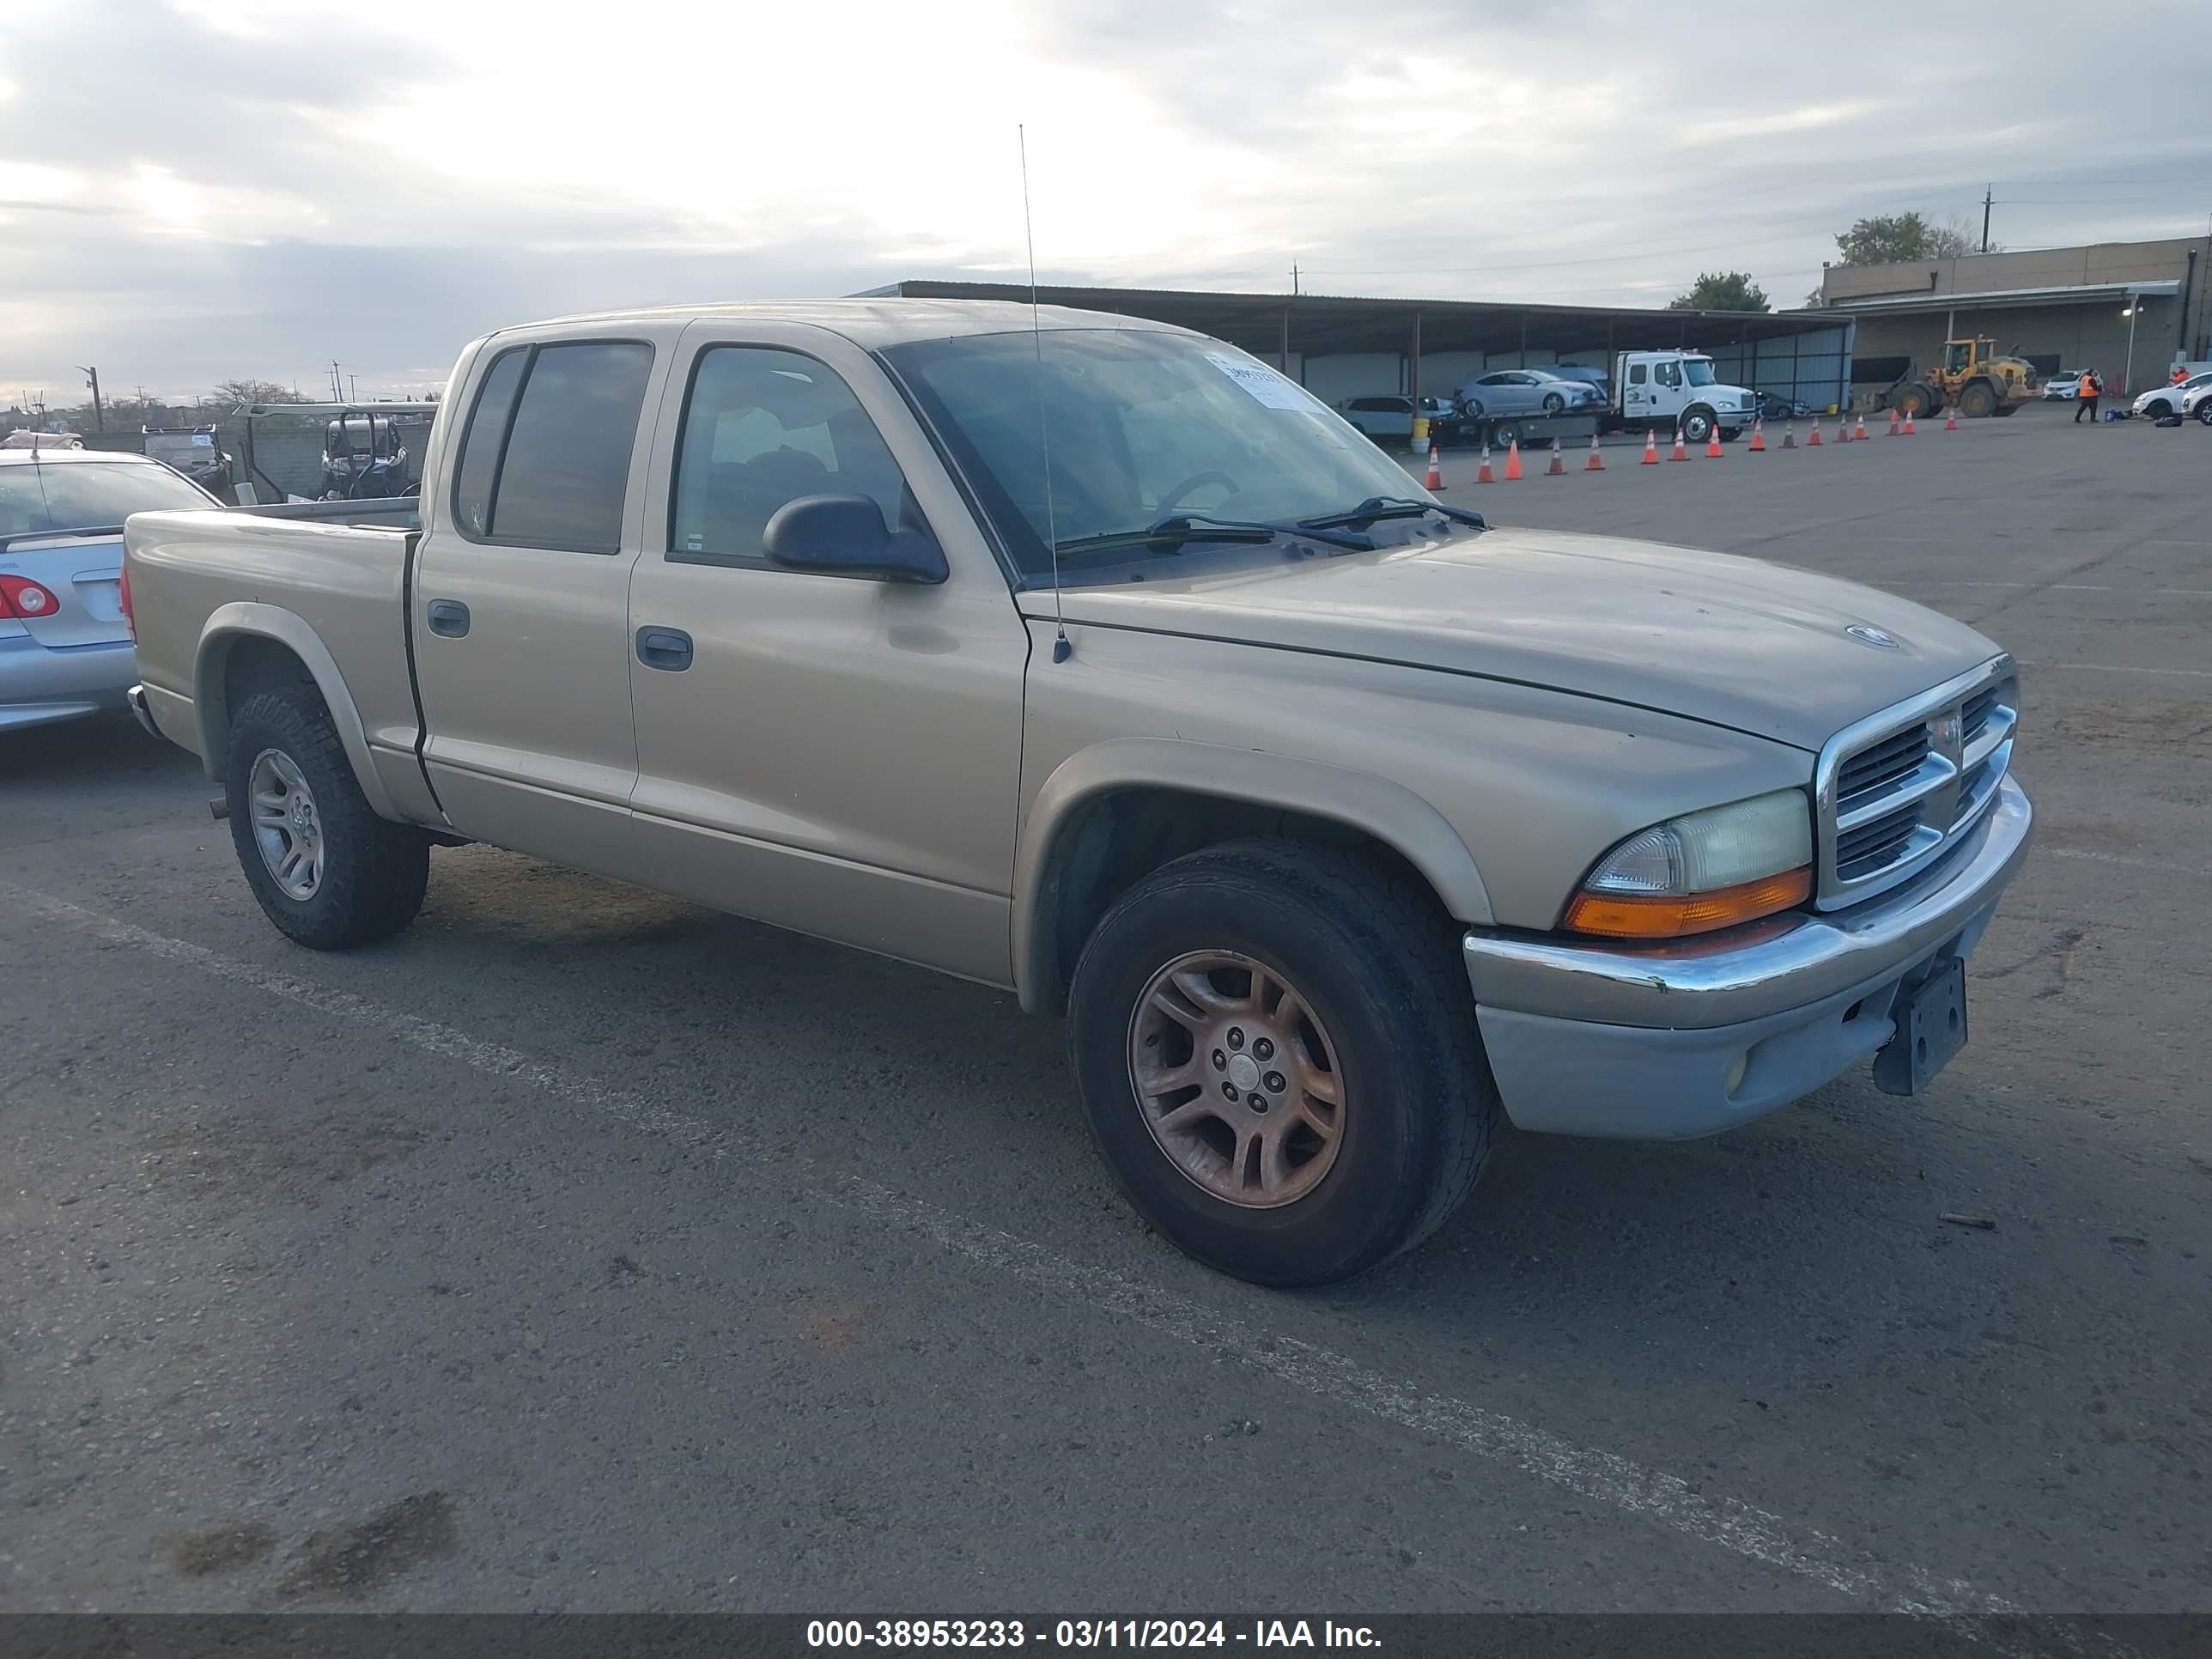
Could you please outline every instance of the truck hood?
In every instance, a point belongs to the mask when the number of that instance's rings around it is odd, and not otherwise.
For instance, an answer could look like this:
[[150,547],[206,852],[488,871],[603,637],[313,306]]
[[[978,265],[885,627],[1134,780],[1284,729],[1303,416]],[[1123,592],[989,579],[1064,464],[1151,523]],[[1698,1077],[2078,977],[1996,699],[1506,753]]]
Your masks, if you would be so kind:
[[[1349,657],[1520,683],[1680,715],[1815,750],[1844,725],[1987,662],[1999,649],[1974,629],[1879,590],[1738,556],[1630,539],[1533,529],[1498,529],[1408,546],[1229,572],[1149,579],[1139,585],[1068,588],[1062,596],[1067,621]],[[1048,590],[1023,595],[1025,611],[1049,619],[1054,599]],[[1875,643],[1848,630],[1873,629]]]

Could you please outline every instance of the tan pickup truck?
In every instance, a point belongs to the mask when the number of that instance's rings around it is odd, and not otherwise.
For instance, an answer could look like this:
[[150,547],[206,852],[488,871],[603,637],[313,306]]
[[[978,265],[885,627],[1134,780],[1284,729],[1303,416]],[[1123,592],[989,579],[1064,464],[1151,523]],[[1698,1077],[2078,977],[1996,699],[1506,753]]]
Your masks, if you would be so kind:
[[1121,317],[959,302],[851,301],[611,313],[497,331],[461,354],[413,505],[137,514],[127,525],[126,580],[149,726],[199,754],[222,791],[244,876],[271,921],[303,945],[343,948],[404,928],[423,901],[432,847],[483,841],[1017,992],[1026,1010],[1067,1018],[1076,1084],[1103,1155],[1146,1218],[1196,1258],[1255,1281],[1314,1284],[1354,1273],[1416,1243],[1449,1215],[1479,1176],[1500,1125],[1592,1136],[1701,1136],[1780,1107],[1864,1061],[1891,1092],[1917,1091],[1966,1039],[1963,964],[2027,851],[2031,808],[2014,780],[2014,665],[1972,629],[1887,594],[1747,560],[1631,540],[1496,528],[1430,497],[1341,419],[1274,370],[1212,338]]

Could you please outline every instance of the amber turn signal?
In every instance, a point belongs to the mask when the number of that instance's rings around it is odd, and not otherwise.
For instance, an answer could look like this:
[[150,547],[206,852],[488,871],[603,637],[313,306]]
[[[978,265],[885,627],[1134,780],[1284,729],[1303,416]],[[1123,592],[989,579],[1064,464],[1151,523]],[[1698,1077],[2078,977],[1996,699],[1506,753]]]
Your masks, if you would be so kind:
[[1624,896],[1582,892],[1570,904],[1564,922],[1568,930],[1599,936],[1631,939],[1670,939],[1704,933],[1750,921],[1802,903],[1812,893],[1812,871],[1807,866],[1708,892],[1679,896]]

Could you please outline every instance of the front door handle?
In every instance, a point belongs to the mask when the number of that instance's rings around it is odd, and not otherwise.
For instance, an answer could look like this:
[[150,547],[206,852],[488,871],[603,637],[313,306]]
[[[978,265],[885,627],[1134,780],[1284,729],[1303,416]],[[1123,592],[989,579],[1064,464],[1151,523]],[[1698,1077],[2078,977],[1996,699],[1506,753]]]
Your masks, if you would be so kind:
[[471,620],[469,607],[463,602],[437,598],[429,601],[427,607],[427,620],[431,632],[442,637],[457,638],[466,635],[470,630]]
[[691,665],[694,647],[691,637],[682,630],[662,627],[647,627],[638,629],[635,638],[637,659],[647,666],[671,672],[683,672]]

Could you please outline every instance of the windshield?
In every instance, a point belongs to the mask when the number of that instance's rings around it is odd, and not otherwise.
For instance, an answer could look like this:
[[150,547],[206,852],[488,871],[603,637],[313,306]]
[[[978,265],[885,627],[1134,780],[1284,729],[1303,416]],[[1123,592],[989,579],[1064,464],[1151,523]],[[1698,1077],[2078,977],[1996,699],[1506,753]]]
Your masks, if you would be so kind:
[[211,497],[166,466],[139,463],[73,461],[51,465],[12,462],[0,466],[0,538],[39,533],[119,526],[133,512],[161,509],[199,509],[212,505]]
[[1551,382],[1564,381],[1565,377],[1547,370],[1538,368],[1531,368],[1524,371],[1534,380]]
[[[1097,329],[965,337],[891,347],[882,355],[902,376],[973,484],[1024,579],[1050,578],[1049,532],[1061,544],[1139,532],[1175,512],[1247,520],[1288,521],[1342,512],[1369,498],[1407,496],[1413,482],[1358,431],[1276,371],[1215,340],[1142,329]],[[1112,563],[1177,557],[1175,545],[1136,544],[1112,552]],[[1091,580],[1082,560],[1062,565],[1063,580]],[[1048,533],[1042,456],[1050,453],[1051,530]]]
[[1716,379],[1711,363],[1708,360],[1692,358],[1684,360],[1683,368],[1689,385],[1703,386],[1714,384]]

